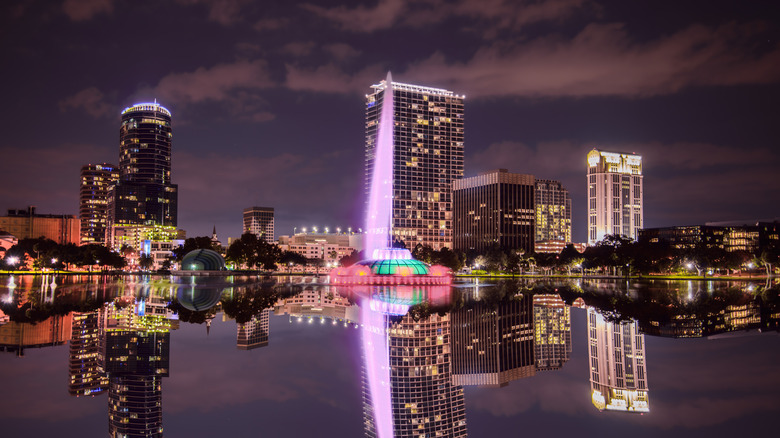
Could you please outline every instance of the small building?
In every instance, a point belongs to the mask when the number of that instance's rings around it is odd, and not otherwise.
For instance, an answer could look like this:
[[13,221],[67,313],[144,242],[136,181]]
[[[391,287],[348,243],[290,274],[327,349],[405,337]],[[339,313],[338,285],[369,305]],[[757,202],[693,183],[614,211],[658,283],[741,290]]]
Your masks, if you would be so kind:
[[72,243],[76,245],[80,244],[80,220],[73,215],[61,214],[37,214],[35,206],[28,206],[27,209],[9,209],[6,216],[0,216],[0,229],[14,236],[18,239],[35,238],[43,237],[54,241],[61,245]]

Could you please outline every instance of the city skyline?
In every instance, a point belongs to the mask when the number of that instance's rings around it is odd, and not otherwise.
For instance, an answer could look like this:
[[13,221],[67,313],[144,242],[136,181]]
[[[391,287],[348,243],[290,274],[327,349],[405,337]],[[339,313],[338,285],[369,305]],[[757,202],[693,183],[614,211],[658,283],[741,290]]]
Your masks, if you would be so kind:
[[[117,126],[122,108],[156,99],[175,114],[171,179],[180,186],[179,226],[191,236],[208,236],[214,224],[225,238],[241,235],[240,211],[250,204],[275,207],[277,234],[289,234],[301,226],[361,227],[363,214],[364,100],[389,70],[397,81],[453,90],[466,95],[465,178],[497,167],[560,181],[571,192],[573,241],[586,241],[585,155],[591,148],[641,154],[646,177],[644,226],[656,227],[776,217],[780,188],[773,171],[780,161],[771,127],[779,111],[773,104],[780,95],[779,25],[764,18],[772,16],[773,2],[754,2],[749,9],[732,2],[687,1],[680,5],[594,1],[491,2],[477,8],[475,2],[335,2],[329,5],[270,3],[261,8],[248,2],[163,2],[139,9],[113,1],[79,2],[69,0],[62,3],[18,1],[1,6],[8,36],[0,47],[12,68],[3,72],[2,89],[13,106],[6,109],[0,154],[12,164],[0,177],[0,211],[35,205],[41,213],[78,214],[78,171],[82,165],[116,162]],[[138,22],[160,31],[138,33]]]

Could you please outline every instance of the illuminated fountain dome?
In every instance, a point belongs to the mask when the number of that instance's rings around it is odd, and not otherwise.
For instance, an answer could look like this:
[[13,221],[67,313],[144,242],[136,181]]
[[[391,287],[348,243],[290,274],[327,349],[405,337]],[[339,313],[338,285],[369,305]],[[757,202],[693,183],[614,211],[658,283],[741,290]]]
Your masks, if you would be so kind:
[[192,273],[206,271],[225,271],[226,269],[225,262],[222,256],[218,253],[212,250],[206,249],[199,249],[187,253],[183,258],[181,264],[181,271]]
[[373,259],[358,262],[351,266],[337,268],[331,271],[330,275],[331,283],[338,285],[448,285],[451,281],[450,270],[445,267],[436,265],[430,266],[413,258],[411,254],[407,249],[399,248],[374,249]]

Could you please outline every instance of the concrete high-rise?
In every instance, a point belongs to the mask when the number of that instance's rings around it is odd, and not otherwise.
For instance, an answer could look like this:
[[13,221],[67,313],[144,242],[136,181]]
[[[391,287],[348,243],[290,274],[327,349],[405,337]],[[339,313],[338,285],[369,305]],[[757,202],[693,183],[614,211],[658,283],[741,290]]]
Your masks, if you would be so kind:
[[138,104],[127,108],[122,112],[122,122],[120,128],[120,158],[119,162],[120,180],[109,195],[109,244],[116,246],[117,228],[164,227],[175,229],[177,222],[178,186],[171,183],[171,155],[172,133],[170,111],[155,102]]
[[571,215],[571,198],[568,192],[559,181],[537,179],[535,183],[535,220],[536,232],[535,241],[562,241],[566,243],[572,242]]
[[453,184],[454,216],[454,248],[463,251],[474,250],[483,251],[493,246],[510,249],[523,249],[527,254],[534,251],[535,230],[534,217],[535,191],[535,178],[531,175],[510,173],[505,169],[498,169],[472,177],[456,180]]
[[643,227],[643,188],[642,159],[640,155],[601,151],[594,149],[587,154],[588,206],[588,244],[594,244],[600,241],[607,235],[617,235],[637,239],[639,232]]
[[387,91],[391,89],[393,98],[393,136],[392,211],[390,239],[402,241],[410,250],[418,244],[431,246],[434,250],[452,246],[452,181],[463,177],[464,137],[464,96],[445,90],[384,80],[372,87],[372,93],[366,96],[366,162],[365,166],[366,194],[370,192],[371,180],[373,172],[380,116]]
[[264,240],[269,243],[274,242],[274,208],[266,207],[258,207],[256,206],[247,208],[243,210],[243,232],[255,234],[259,238]]
[[80,244],[104,244],[106,240],[106,229],[108,221],[109,211],[108,199],[110,191],[119,179],[119,170],[115,165],[104,163],[95,165],[91,164],[82,166],[80,174],[80,206],[79,210],[80,228]]
[[644,342],[644,335],[640,333],[637,321],[614,322],[608,321],[592,308],[588,308],[588,346],[592,403],[600,410],[607,410],[631,412],[649,412],[649,405]]

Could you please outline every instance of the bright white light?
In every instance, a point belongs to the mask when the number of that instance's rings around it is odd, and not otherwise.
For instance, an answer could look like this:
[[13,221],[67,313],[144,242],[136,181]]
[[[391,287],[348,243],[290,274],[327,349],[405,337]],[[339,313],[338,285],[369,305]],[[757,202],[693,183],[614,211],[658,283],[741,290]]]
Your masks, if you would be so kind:
[[687,263],[686,266],[688,269],[692,269],[693,268],[693,264],[691,263]]

